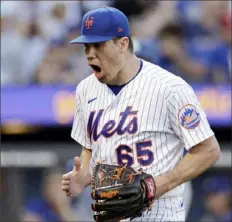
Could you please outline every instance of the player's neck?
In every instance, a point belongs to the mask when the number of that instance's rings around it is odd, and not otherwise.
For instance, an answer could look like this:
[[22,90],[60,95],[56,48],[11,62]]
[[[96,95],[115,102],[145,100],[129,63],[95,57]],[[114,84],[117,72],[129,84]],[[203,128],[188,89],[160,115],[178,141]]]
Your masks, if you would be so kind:
[[122,70],[118,73],[117,78],[115,82],[115,85],[123,85],[129,82],[138,72],[140,68],[140,59],[133,54],[126,60],[126,62]]

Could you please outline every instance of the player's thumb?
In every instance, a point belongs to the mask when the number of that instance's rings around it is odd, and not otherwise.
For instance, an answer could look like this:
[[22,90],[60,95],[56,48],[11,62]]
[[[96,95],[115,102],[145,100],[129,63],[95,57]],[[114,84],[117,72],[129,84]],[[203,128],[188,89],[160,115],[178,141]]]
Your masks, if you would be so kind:
[[73,170],[78,172],[79,171],[81,166],[81,162],[80,157],[76,156],[74,159],[74,166]]

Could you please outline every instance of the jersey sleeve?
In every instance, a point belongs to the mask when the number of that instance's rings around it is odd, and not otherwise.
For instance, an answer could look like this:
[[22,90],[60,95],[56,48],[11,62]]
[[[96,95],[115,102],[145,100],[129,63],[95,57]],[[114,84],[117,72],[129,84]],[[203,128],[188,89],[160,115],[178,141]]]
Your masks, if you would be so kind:
[[178,85],[178,89],[174,91],[167,101],[168,113],[170,124],[172,129],[175,133],[182,141],[184,143],[187,150],[201,142],[210,137],[214,134],[210,127],[205,113],[201,107],[199,102],[193,90],[188,84],[179,86]]
[[82,103],[83,98],[81,90],[80,91],[81,87],[77,87],[76,92],[76,107],[75,112],[72,129],[71,133],[71,137],[81,145],[86,148],[89,149],[91,149],[91,142],[89,136],[87,132],[87,125],[85,121],[84,110],[83,101]]

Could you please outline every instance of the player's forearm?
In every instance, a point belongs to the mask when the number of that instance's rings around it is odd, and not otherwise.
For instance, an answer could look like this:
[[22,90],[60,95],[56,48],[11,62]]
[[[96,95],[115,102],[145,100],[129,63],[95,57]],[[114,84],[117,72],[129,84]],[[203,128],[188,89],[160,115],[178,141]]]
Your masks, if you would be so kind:
[[85,148],[84,147],[80,157],[81,161],[81,170],[83,170],[83,171],[86,176],[85,187],[90,185],[91,176],[90,173],[89,166],[92,154],[91,150]]
[[171,171],[166,174],[156,177],[155,177],[157,188],[157,197],[159,197],[171,190],[177,186],[196,177],[212,166],[218,159],[220,155],[220,149],[216,140],[213,136],[212,138],[208,139],[211,143],[204,143],[204,142],[196,146],[187,154],[185,156],[181,162]]

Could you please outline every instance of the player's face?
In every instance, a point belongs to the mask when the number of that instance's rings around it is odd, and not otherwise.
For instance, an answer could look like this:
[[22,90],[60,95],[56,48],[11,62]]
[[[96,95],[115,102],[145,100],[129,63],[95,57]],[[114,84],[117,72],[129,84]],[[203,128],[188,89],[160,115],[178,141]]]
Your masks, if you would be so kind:
[[85,51],[89,65],[91,66],[97,79],[101,82],[107,84],[117,84],[117,78],[118,74],[122,68],[124,63],[124,55],[127,49],[127,42],[128,40],[125,36],[126,40],[123,38],[120,39],[116,41],[117,40],[112,40],[100,43],[89,44],[85,44]]

